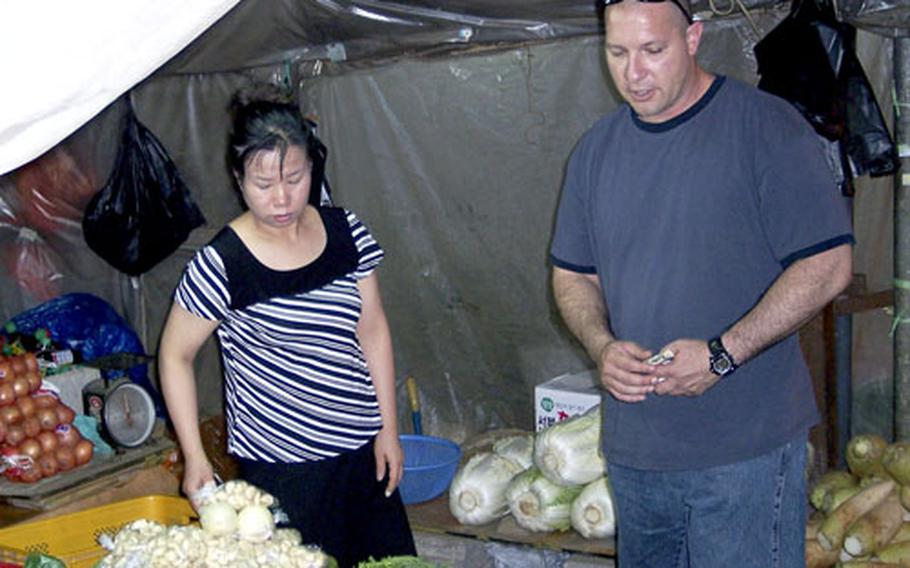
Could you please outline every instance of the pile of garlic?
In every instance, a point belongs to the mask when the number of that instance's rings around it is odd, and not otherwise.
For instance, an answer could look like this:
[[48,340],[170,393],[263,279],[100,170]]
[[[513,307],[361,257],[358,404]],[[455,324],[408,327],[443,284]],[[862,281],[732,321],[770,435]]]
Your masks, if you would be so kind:
[[157,522],[143,519],[127,524],[112,538],[103,536],[99,541],[109,552],[96,568],[148,568],[183,566],[205,568],[223,568],[227,566],[249,568],[280,566],[294,568],[327,568],[330,559],[318,547],[301,545],[301,534],[294,529],[276,528],[274,515],[268,508],[276,503],[272,496],[245,482],[234,480],[217,487],[212,487],[193,497],[200,515],[200,526],[166,526]]
[[297,568],[325,568],[328,564],[328,557],[316,547],[301,546],[299,533],[292,529],[278,529],[272,538],[264,542],[250,542],[231,536],[212,536],[196,526],[166,526],[153,521],[137,520],[123,527],[113,539],[111,552],[98,563],[98,568],[142,568],[203,567],[222,568],[226,567],[261,568],[278,566]]
[[276,503],[272,495],[243,480],[231,480],[219,486],[211,484],[205,486],[197,493],[193,497],[194,502],[200,507],[215,502],[224,502],[232,506],[235,510],[240,511],[246,506],[255,505],[270,507]]

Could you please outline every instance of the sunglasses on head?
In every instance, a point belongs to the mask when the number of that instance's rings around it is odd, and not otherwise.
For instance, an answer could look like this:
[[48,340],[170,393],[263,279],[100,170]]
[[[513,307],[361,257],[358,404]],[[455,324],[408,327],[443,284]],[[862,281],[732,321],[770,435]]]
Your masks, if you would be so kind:
[[[693,23],[692,17],[687,10],[679,0],[633,0],[648,3],[657,3],[669,1],[675,5],[681,10],[689,24]],[[625,0],[601,0],[601,3],[604,8],[617,4]]]

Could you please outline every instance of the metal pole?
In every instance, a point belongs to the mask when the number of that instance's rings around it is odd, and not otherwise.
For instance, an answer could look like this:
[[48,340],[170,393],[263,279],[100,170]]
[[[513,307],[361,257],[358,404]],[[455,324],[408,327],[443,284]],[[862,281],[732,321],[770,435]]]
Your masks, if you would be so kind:
[[895,106],[895,135],[901,153],[901,169],[895,177],[894,192],[894,268],[895,290],[894,305],[896,322],[893,340],[894,356],[894,436],[896,440],[910,440],[910,324],[904,325],[905,318],[910,317],[910,290],[900,284],[910,281],[910,187],[910,180],[904,181],[905,172],[910,172],[910,156],[905,156],[904,148],[910,147],[910,78],[910,38],[898,37],[893,40],[893,65]]
[[852,340],[853,318],[852,314],[835,315],[835,358],[837,414],[838,464],[841,468],[845,466],[846,447],[851,434],[852,392]]

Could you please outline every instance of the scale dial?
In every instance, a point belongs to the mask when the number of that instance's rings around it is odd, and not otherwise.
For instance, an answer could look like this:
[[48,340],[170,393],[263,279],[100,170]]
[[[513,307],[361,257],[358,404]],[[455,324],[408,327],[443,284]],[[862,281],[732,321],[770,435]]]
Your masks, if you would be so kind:
[[140,386],[131,382],[124,382],[113,387],[106,397],[103,411],[104,415],[103,420],[107,433],[116,444],[126,447],[134,447],[138,446],[147,440],[153,429],[156,417],[154,402],[148,392]]

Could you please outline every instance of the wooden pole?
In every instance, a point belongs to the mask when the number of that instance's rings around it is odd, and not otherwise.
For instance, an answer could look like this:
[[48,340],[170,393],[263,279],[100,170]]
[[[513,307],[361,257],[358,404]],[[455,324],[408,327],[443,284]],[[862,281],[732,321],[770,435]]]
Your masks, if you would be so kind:
[[896,440],[910,440],[910,192],[910,157],[904,149],[910,147],[910,38],[896,37],[893,41],[893,64],[895,107],[895,135],[900,151],[901,169],[895,176],[894,193],[894,273],[895,285],[894,296],[895,322],[893,340],[894,356],[894,436]]

